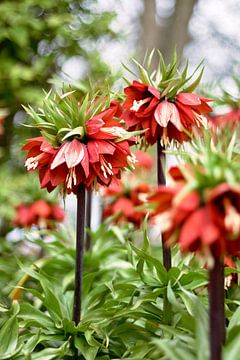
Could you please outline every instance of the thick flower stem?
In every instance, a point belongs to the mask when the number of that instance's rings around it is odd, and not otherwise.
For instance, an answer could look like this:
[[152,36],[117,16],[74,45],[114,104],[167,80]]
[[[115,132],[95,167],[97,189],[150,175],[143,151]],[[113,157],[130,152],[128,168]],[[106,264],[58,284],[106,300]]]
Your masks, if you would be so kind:
[[[158,185],[165,185],[166,181],[163,167],[164,157],[163,148],[160,143],[160,140],[158,140],[157,145],[157,175]],[[163,263],[167,271],[171,268],[171,250],[165,246],[163,239],[163,236],[162,239],[163,259]]]
[[77,224],[76,231],[77,229],[76,240],[76,251],[75,274],[75,282],[74,295],[73,316],[73,320],[77,326],[81,319],[81,310],[82,290],[82,286],[83,264],[84,242],[85,228],[85,187],[82,183],[79,187],[77,195]]
[[211,360],[222,360],[222,347],[224,343],[225,339],[225,325],[224,302],[225,295],[224,292],[224,265],[222,260],[218,258],[215,258],[214,264],[213,268],[209,270],[209,310],[210,332],[210,346]]
[[[157,146],[157,175],[158,185],[165,185],[166,181],[163,167],[164,159],[165,156],[163,152],[163,148],[160,143],[160,139],[158,139]],[[163,300],[163,323],[169,325],[171,324],[171,320],[172,314],[171,309],[171,305],[168,300],[167,295],[167,289],[164,293]],[[171,268],[171,250],[165,246],[164,238],[162,233],[162,243],[163,261],[164,267],[168,272]]]
[[[89,229],[91,229],[91,222],[92,204],[92,192],[90,189],[87,193],[87,202],[86,219],[86,227]],[[87,231],[86,236],[86,245],[85,247],[87,252],[91,247],[91,236]]]

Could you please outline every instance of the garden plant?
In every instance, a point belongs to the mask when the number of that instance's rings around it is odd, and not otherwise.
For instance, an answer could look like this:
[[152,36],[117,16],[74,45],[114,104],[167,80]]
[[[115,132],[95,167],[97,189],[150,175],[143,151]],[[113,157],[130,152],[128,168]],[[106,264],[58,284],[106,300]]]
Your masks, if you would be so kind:
[[[36,107],[25,103],[23,107],[28,116],[24,125],[29,133],[21,149],[26,157],[22,163],[30,183],[19,187],[24,195],[19,198],[10,184],[5,184],[2,201],[12,194],[12,210],[5,211],[1,231],[0,294],[0,359],[27,360],[69,359],[184,360],[235,360],[239,358],[240,344],[240,289],[238,281],[240,246],[240,155],[239,100],[223,90],[223,96],[205,96],[203,89],[198,89],[203,75],[202,63],[189,75],[188,64],[180,66],[175,51],[168,65],[159,51],[153,50],[145,59],[143,65],[133,59],[133,67],[124,65],[129,74],[124,79],[127,83],[123,90],[116,91],[93,82],[85,87],[66,84],[45,92],[42,100]],[[72,210],[76,215],[76,230],[62,221],[70,215],[57,204],[55,192],[63,203],[71,196],[77,200]],[[91,217],[96,217],[91,205],[95,191],[102,195],[102,214],[97,229],[91,229]],[[219,117],[214,111],[223,104],[230,104],[230,112]],[[166,167],[166,158],[173,155],[178,164]],[[12,227],[17,227],[22,235],[16,240]],[[158,60],[157,69],[153,68],[153,58]],[[36,185],[36,171],[39,179]]]

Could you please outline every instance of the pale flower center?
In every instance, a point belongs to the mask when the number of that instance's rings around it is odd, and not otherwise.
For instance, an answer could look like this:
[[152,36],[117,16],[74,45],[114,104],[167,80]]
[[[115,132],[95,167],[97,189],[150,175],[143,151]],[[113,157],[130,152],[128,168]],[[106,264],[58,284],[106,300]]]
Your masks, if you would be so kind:
[[27,169],[28,171],[33,170],[35,170],[37,167],[42,156],[42,154],[39,154],[39,155],[35,157],[31,157],[27,159],[26,160],[24,165]]
[[198,127],[200,127],[204,126],[202,127],[207,128],[207,123],[208,125],[207,118],[204,116],[199,114],[194,111],[193,110],[193,114]]
[[168,135],[167,129],[165,126],[163,129],[162,137],[161,135],[160,143],[162,147],[168,147],[166,146],[170,145],[170,141]]
[[130,110],[135,111],[137,112],[143,104],[144,104],[148,101],[150,100],[148,99],[144,99],[142,100],[138,100],[140,101],[135,100],[134,99],[133,104],[131,108],[130,109]]
[[101,166],[101,169],[105,178],[108,178],[109,175],[114,175],[113,170],[112,172],[112,167],[111,163],[106,161],[103,156],[104,155],[100,155],[99,158]]
[[172,227],[173,223],[172,219],[173,213],[172,209],[167,211],[162,212],[164,213],[159,214],[154,218],[155,222],[155,223],[160,230],[161,234],[162,233],[169,230]]
[[69,169],[69,172],[66,179],[67,188],[71,189],[73,185],[77,185],[77,179],[76,174],[75,167]]
[[135,166],[134,166],[138,161],[135,155],[136,154],[130,153],[132,154],[127,156],[127,161],[130,167],[131,166],[134,170],[135,168]]
[[231,204],[230,200],[225,198],[224,201],[224,206],[226,213],[226,215],[224,221],[226,228],[228,231],[232,231],[235,234],[239,234],[240,232],[240,215],[237,211],[235,207]]

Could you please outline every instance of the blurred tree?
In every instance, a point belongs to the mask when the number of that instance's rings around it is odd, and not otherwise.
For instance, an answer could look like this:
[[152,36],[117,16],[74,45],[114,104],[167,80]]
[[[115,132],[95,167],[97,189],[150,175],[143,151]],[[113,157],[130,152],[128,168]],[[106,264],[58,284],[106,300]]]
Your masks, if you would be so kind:
[[144,0],[144,10],[141,21],[142,25],[142,29],[141,48],[144,52],[148,49],[157,48],[161,51],[165,59],[170,60],[171,55],[175,46],[178,54],[178,58],[181,58],[184,47],[190,39],[188,29],[189,22],[191,18],[195,4],[197,3],[197,0],[186,0],[182,1],[180,0],[170,1],[165,5],[169,7],[167,14],[161,14],[161,7],[159,7],[159,11],[157,11],[157,0]]
[[6,161],[9,157],[9,151],[14,131],[14,116],[18,113],[15,122],[19,122],[21,104],[37,103],[43,94],[42,89],[46,89],[48,80],[53,77],[60,74],[64,63],[75,55],[87,64],[84,68],[84,75],[96,79],[103,79],[109,72],[109,68],[101,59],[96,47],[96,42],[103,38],[108,39],[116,36],[109,26],[115,15],[111,12],[98,12],[96,6],[98,0],[60,0],[56,1],[46,0],[2,0],[0,4],[0,108],[8,108],[8,116],[5,120],[5,134],[0,136],[1,162]]

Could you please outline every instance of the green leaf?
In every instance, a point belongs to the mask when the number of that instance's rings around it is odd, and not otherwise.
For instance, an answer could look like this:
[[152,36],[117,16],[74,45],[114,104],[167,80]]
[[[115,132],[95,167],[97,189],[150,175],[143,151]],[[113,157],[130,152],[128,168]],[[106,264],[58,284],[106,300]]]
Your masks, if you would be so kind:
[[18,326],[17,315],[19,311],[19,306],[18,304],[15,300],[13,303],[13,314],[3,325],[0,330],[0,340],[1,338],[0,347],[0,355],[3,355],[8,353],[12,353],[16,350],[18,342]]
[[77,349],[79,349],[81,354],[83,355],[85,360],[92,360],[96,359],[96,357],[99,347],[97,346],[90,346],[87,342],[83,337],[75,337],[74,340],[74,345],[75,345]]
[[145,84],[147,84],[152,85],[151,81],[147,72],[142,65],[141,65],[136,61],[138,60],[133,59],[133,61],[137,66],[141,81]]
[[223,348],[223,352],[222,356],[223,360],[235,360],[239,359],[240,347],[240,338],[239,333],[240,327],[238,326],[239,327],[232,328],[228,335],[229,335],[227,341],[226,345]]
[[200,82],[204,71],[204,67],[203,67],[199,75],[195,81],[188,86],[189,87],[184,88],[182,92],[190,93],[194,91],[196,89]]
[[55,329],[53,321],[50,316],[46,315],[46,314],[29,303],[22,303],[21,306],[19,316],[23,320],[41,327],[47,329]]
[[209,328],[208,314],[202,303],[197,299],[195,303],[194,311],[195,325],[196,347],[197,355],[197,359],[200,360],[208,360],[209,358],[209,343],[208,326]]
[[146,252],[135,247],[134,245],[130,244],[133,250],[138,256],[141,260],[142,259],[151,264],[155,267],[160,279],[163,284],[165,284],[167,280],[167,272],[166,270],[160,261],[146,253]]
[[39,329],[38,329],[37,333],[28,339],[27,343],[24,346],[24,352],[29,353],[31,354],[34,350],[38,343],[39,343],[40,339],[41,332],[41,328]]
[[[85,119],[87,111],[89,104],[89,95],[87,94],[84,99],[81,105],[79,113],[79,123],[83,126],[85,122]],[[75,123],[74,125],[76,125]]]
[[142,250],[146,252],[149,252],[150,247],[150,243],[148,235],[148,215],[146,215],[144,219],[143,226],[143,246]]
[[161,340],[154,339],[153,342],[155,344],[160,348],[167,357],[168,360],[186,360],[186,353],[187,355],[187,360],[196,360],[193,354],[191,354],[190,350],[187,346],[180,342],[175,340],[159,339]]
[[77,127],[67,133],[62,139],[62,141],[64,141],[70,137],[72,136],[79,135],[79,137],[83,137],[84,133],[84,128],[82,126],[78,126],[80,127]]
[[58,358],[61,359],[64,357],[58,357],[60,356],[64,356],[68,351],[68,342],[67,342],[59,348],[46,348],[43,350],[32,354],[31,357],[32,360],[49,360]]
[[234,327],[240,325],[240,305],[235,311],[233,314],[233,315],[230,320],[228,327],[229,331],[230,330]]

